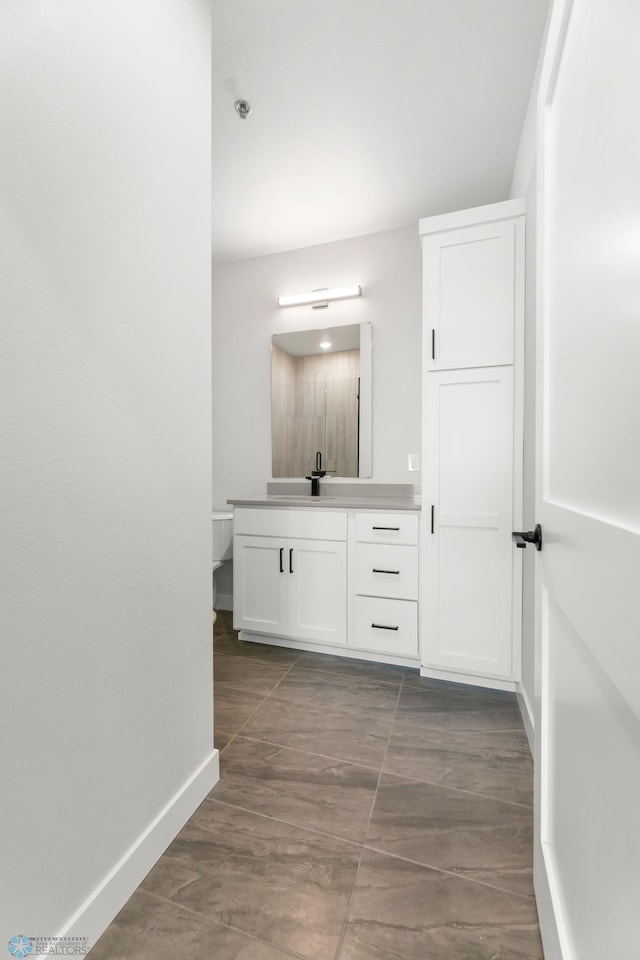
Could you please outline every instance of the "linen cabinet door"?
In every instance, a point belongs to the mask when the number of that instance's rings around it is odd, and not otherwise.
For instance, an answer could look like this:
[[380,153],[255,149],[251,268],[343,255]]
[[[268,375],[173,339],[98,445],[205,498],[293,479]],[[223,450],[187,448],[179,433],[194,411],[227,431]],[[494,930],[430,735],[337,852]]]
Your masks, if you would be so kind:
[[347,644],[347,596],[346,543],[337,541],[290,539],[287,546],[286,566],[289,583],[289,631],[291,635],[304,639],[333,644]]
[[513,505],[513,378],[510,366],[428,374],[426,405],[428,446],[424,454],[427,470],[423,508],[428,519],[433,506],[433,525],[426,528],[423,546],[427,569],[422,571],[423,665],[472,674],[512,679],[513,546],[511,540]]
[[514,363],[514,332],[516,312],[523,310],[523,276],[513,268],[519,259],[515,252],[523,243],[523,222],[521,218],[465,227],[425,237],[423,241],[424,272],[425,356],[428,370],[436,370],[481,367]]
[[287,628],[288,567],[287,562],[286,539],[259,536],[235,535],[234,540],[234,628],[270,634],[284,634]]

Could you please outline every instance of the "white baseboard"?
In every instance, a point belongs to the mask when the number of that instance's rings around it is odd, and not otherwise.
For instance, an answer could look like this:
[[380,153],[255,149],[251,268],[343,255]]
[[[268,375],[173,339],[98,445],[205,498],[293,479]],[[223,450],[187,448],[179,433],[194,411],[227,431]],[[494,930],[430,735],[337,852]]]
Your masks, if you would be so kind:
[[358,659],[386,664],[405,666],[419,668],[419,658],[380,653],[376,651],[361,650],[339,644],[325,644],[257,633],[240,630],[238,634],[240,640],[267,645],[281,646],[305,652],[312,652],[321,653],[353,659]]
[[519,682],[516,691],[516,695],[525,730],[532,755],[534,752],[534,747],[535,729],[534,725],[533,712],[528,698],[526,692]]
[[448,670],[443,670],[426,666],[422,666],[419,674],[423,677],[442,680],[475,686],[512,692],[516,691],[516,685],[515,681],[505,680],[491,677]]
[[540,931],[543,944],[544,956],[548,960],[570,960],[574,955],[569,945],[569,941],[561,898],[559,894],[557,878],[554,868],[538,839],[534,846],[534,885],[536,904],[540,922]]
[[142,881],[219,779],[219,750],[212,751],[131,846],[120,860],[91,893],[59,933],[58,937],[82,936],[88,938],[88,947],[92,947]]
[[233,610],[233,594],[222,594],[218,593],[216,600],[216,608],[219,609],[231,611]]

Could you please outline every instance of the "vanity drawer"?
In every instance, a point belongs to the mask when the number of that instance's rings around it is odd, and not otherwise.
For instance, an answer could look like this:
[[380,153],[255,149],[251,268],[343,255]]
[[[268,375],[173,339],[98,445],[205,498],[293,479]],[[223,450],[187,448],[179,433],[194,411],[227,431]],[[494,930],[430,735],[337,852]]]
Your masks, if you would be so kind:
[[356,594],[367,594],[372,596],[414,600],[418,600],[418,546],[402,546],[382,544],[356,543]]
[[357,513],[355,522],[356,540],[363,542],[382,543],[418,544],[419,517],[415,513],[398,512],[385,514],[379,513]]
[[372,597],[363,597],[357,596],[355,602],[355,647],[385,653],[412,656],[418,656],[418,606],[416,601],[395,600]]
[[260,509],[236,507],[234,513],[234,533],[258,536],[267,536],[303,539],[334,540],[347,541],[347,512],[334,512],[321,508],[299,509],[289,509],[277,507]]

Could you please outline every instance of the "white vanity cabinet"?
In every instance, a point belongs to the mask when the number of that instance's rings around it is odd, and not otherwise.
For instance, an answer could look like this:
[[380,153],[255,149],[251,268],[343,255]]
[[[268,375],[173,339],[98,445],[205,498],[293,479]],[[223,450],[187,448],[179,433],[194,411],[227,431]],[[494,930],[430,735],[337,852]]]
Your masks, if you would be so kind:
[[418,653],[419,535],[418,515],[399,512],[384,514],[358,512],[355,517],[353,540],[350,544],[353,586],[352,607],[353,628],[349,640],[350,645],[358,649],[388,654],[393,657],[417,657]]
[[423,440],[421,623],[422,674],[512,689],[519,674],[521,606],[521,558],[511,542],[511,530],[522,529],[522,389],[524,306],[524,200],[514,200],[420,221],[423,255]]
[[347,640],[347,519],[345,513],[307,510],[236,508],[234,518],[234,626],[237,630],[329,644],[345,644]]
[[347,497],[345,507],[334,509],[319,505],[290,508],[260,501],[253,507],[242,501],[234,510],[234,625],[243,640],[269,642],[314,651],[419,666],[418,607],[419,579],[419,512],[415,509],[355,509]]

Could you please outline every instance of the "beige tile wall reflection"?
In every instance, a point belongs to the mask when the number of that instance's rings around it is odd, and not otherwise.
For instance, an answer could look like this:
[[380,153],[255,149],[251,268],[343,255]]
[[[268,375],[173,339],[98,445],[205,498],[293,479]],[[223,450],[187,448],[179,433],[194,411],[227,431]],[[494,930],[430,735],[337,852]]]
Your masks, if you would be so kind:
[[272,468],[274,477],[305,477],[314,468],[317,450],[322,453],[322,468],[337,476],[358,476],[358,403],[359,349],[326,354],[301,357],[293,357],[275,345],[272,348]]

